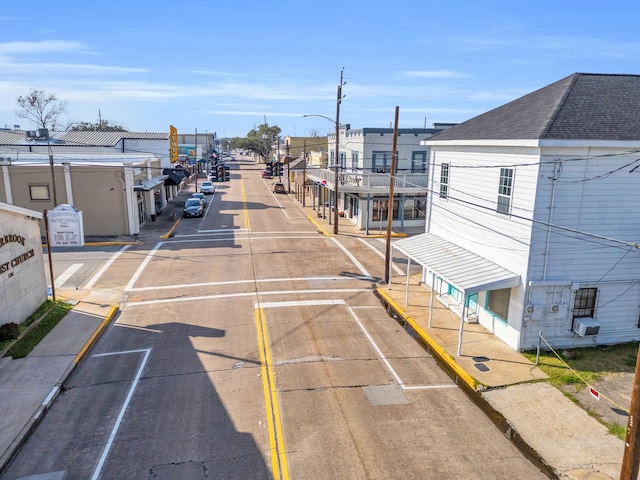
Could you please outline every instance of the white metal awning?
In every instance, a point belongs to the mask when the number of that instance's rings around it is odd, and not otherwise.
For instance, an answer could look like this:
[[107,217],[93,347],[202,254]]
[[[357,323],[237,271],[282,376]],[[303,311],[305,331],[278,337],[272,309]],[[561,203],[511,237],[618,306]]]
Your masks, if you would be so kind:
[[139,183],[134,185],[134,190],[150,191],[155,187],[162,184],[165,179],[169,178],[169,175],[160,175],[148,180]]
[[436,275],[466,295],[484,291],[515,287],[519,285],[521,281],[520,276],[489,260],[430,233],[424,233],[393,242],[392,246],[415,262],[428,269]]

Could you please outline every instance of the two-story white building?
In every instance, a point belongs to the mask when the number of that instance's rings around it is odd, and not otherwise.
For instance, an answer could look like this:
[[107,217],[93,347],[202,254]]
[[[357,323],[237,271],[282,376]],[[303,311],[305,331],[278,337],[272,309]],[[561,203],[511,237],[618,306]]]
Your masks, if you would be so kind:
[[[350,125],[340,125],[338,142],[339,154],[336,159],[336,133],[328,134],[328,168],[308,168],[306,175],[316,183],[314,194],[319,200],[322,208],[336,209],[361,229],[386,229],[389,206],[394,128],[371,128],[351,129]],[[425,210],[428,181],[428,147],[420,143],[443,129],[441,128],[419,128],[415,129],[398,129],[394,191],[394,199],[391,207],[394,228],[421,227],[425,221]],[[338,169],[338,194],[336,200],[335,175],[336,165]]]
[[640,201],[640,75],[581,74],[577,73],[486,113],[444,131],[424,142],[430,149],[431,172],[425,233],[392,243],[393,248],[423,266],[423,280],[442,302],[460,314],[460,334],[466,321],[478,322],[515,350],[535,349],[540,333],[553,347],[574,347],[627,342],[640,339],[640,223],[635,219]]

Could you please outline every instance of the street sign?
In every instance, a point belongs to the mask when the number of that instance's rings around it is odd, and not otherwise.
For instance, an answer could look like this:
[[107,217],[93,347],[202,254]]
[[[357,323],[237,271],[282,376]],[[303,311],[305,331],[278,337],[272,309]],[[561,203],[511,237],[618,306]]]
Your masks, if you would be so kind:
[[72,247],[84,245],[84,236],[82,212],[71,205],[67,204],[62,204],[47,213],[49,225],[49,242],[51,247]]

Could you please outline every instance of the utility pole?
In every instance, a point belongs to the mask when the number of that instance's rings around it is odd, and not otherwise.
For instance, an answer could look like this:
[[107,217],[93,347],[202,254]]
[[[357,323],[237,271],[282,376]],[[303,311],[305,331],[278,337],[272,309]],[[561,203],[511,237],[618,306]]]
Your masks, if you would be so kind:
[[199,161],[197,153],[198,149],[197,140],[197,127],[195,130],[194,152],[195,162],[195,192],[199,191],[198,190],[198,173]]
[[638,422],[640,419],[640,349],[639,347],[637,356],[633,386],[625,440],[624,444],[623,457],[620,475],[620,480],[636,480],[638,477],[640,458],[640,442],[638,438],[640,431],[638,427]]
[[303,165],[302,198],[302,206],[305,207],[306,185],[306,165],[307,161],[306,154],[306,139],[304,140],[303,151]]
[[395,175],[397,163],[397,157],[396,153],[397,147],[398,125],[399,113],[399,107],[396,105],[395,114],[395,120],[392,147],[392,159],[390,177],[389,198],[387,212],[387,230],[386,237],[385,260],[385,283],[388,283],[390,279],[390,247],[393,216],[394,196]]
[[281,183],[281,173],[282,166],[280,160],[280,137],[278,136],[276,137],[277,141],[277,153],[276,166],[278,173],[278,179]]
[[342,98],[342,87],[345,83],[343,80],[344,67],[341,71],[340,79],[340,83],[337,89],[336,119],[335,122],[335,163],[334,168],[335,172],[334,179],[335,192],[334,211],[334,234],[338,235],[338,221],[339,217],[338,210],[339,188],[339,144],[340,123],[339,119],[340,113],[340,106]]
[[50,143],[50,138],[47,133],[47,140],[48,154],[52,181],[53,199],[54,209],[58,205],[57,198],[57,194],[55,178],[54,159],[52,149]]
[[286,147],[286,153],[287,173],[287,187],[288,193],[291,193],[290,184],[290,156],[289,158],[290,152],[290,148],[289,141],[287,138],[285,143]]

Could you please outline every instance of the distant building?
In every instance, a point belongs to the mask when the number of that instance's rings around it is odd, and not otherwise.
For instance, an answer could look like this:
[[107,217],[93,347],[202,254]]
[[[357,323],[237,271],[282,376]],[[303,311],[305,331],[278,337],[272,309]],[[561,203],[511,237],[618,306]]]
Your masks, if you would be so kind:
[[179,191],[188,174],[184,168],[174,168],[169,155],[169,133],[101,132],[48,132],[44,128],[37,131],[0,131],[0,171],[5,181],[0,183],[0,201],[36,211],[51,210],[57,204],[70,204],[83,212],[85,236],[107,236],[134,235],[140,232],[140,225],[147,221],[154,221],[166,205]]
[[[336,133],[328,134],[328,164],[326,168],[313,168],[311,162],[307,171],[308,178],[315,182],[314,195],[322,212],[329,212],[337,207],[341,215],[348,218],[362,230],[387,228],[387,213],[392,212],[393,228],[402,230],[406,227],[424,227],[428,174],[429,147],[420,143],[443,130],[439,128],[398,129],[397,152],[393,206],[389,207],[389,196],[391,177],[393,137],[394,130],[390,128],[371,128],[353,129],[348,125],[340,125],[339,158],[335,158]],[[338,197],[335,199],[335,171],[337,165],[338,171]]]

